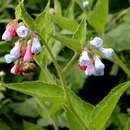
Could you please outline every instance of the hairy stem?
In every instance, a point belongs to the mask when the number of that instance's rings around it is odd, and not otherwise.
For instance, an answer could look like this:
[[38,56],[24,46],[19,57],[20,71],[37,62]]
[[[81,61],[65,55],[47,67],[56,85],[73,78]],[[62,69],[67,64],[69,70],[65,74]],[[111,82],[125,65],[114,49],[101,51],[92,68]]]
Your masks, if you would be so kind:
[[40,34],[41,39],[45,46],[48,52],[51,57],[55,67],[59,76],[61,83],[62,87],[63,86],[65,98],[66,98],[68,106],[72,109],[71,110],[82,124],[86,130],[88,130],[87,126],[86,125],[83,121],[79,116],[73,107],[72,103],[71,102],[71,98],[70,100],[69,95],[67,90],[68,90],[64,77],[64,76],[62,72],[61,68],[57,62],[51,51],[49,47],[45,41]]

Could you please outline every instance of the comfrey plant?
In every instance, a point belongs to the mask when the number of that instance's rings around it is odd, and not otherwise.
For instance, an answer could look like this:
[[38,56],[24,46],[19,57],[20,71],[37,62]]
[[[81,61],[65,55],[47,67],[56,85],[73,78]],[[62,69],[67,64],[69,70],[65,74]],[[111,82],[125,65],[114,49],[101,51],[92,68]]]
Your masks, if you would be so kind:
[[18,22],[18,20],[12,20],[7,26],[5,31],[2,36],[2,39],[6,41],[11,41],[13,38],[18,37],[19,37],[19,40],[15,43],[14,47],[10,50],[10,53],[5,55],[5,62],[9,64],[10,63],[14,62],[14,65],[11,70],[11,73],[15,75],[20,73],[24,74],[28,74],[32,72],[36,67],[36,66],[33,59],[33,55],[37,54],[41,52],[42,48],[38,35],[34,32],[31,32],[27,26],[22,22]]
[[[92,51],[92,48],[90,47],[86,48],[84,48],[79,59],[80,70],[81,69],[83,71],[85,71],[85,74],[88,76],[92,76],[90,75],[96,76],[100,76],[104,75],[104,72],[105,66],[100,59],[100,58],[96,52]],[[99,50],[106,58],[112,58],[114,52],[112,48],[103,48],[103,40],[99,37],[95,37],[94,39],[89,42],[89,47],[90,45],[92,46]]]

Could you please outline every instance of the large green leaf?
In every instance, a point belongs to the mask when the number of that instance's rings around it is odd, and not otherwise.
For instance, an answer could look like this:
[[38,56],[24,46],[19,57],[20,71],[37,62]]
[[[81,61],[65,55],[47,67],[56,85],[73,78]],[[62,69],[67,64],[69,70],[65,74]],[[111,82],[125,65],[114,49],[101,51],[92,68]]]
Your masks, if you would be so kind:
[[92,121],[91,120],[92,129],[97,130],[101,130],[105,127],[106,123],[110,117],[117,103],[122,95],[127,89],[129,86],[130,88],[130,82],[127,82],[123,83],[119,85],[113,89],[112,90],[99,104],[98,103],[92,113],[91,117]]
[[30,99],[26,99],[24,102],[14,103],[11,104],[11,108],[12,108],[14,112],[22,116],[33,117],[37,117],[38,115],[38,113],[36,109],[36,103],[34,99],[32,98],[28,98]]
[[74,114],[75,113],[71,113],[73,112],[69,110],[66,112],[69,126],[70,130],[86,130],[79,121]]
[[121,51],[126,49],[130,49],[130,42],[129,44],[130,39],[129,35],[130,31],[130,27],[128,23],[125,23],[121,24],[107,33],[106,36],[106,42],[110,43],[110,44],[112,47],[113,48],[118,51]]
[[124,129],[125,130],[130,130],[130,118],[128,118],[128,120]]
[[73,19],[69,19],[69,18],[58,15],[52,15],[52,18],[55,23],[56,23],[62,28],[66,29],[70,31],[75,32],[77,27],[78,27],[78,23],[74,20]]
[[49,15],[50,1],[51,0],[49,0],[47,5],[43,11],[38,15],[35,21],[36,29],[42,36],[46,42],[48,39],[48,37],[50,37],[49,33],[51,33],[53,28],[52,29],[51,17]]
[[104,28],[106,23],[106,19],[108,14],[108,0],[98,0],[95,6],[90,15],[88,19],[90,24],[92,25],[100,36],[103,36],[104,32]]
[[1,121],[0,122],[0,130],[11,130],[7,124],[5,122]]
[[40,127],[35,124],[25,121],[23,123],[24,130],[46,130]]
[[[94,106],[86,102],[85,102],[79,98],[79,97],[74,94],[75,93],[70,92],[69,95],[70,93],[69,97],[70,95],[70,100],[74,110],[82,121],[86,126],[88,128],[90,128],[90,120],[91,112],[93,111],[94,107]],[[79,121],[80,123],[80,120]]]
[[24,7],[23,3],[21,1],[17,6],[15,10],[15,15],[17,19],[19,19],[23,20],[25,24],[27,24],[30,28],[31,29],[33,30],[34,28],[34,23],[32,18],[27,12]]
[[66,46],[71,49],[75,51],[80,52],[81,48],[80,40],[72,38],[70,38],[64,35],[62,35],[58,33],[57,32],[54,36],[55,39],[60,41],[62,45],[63,44],[65,46]]
[[74,34],[73,37],[74,38],[79,40],[81,45],[84,45],[86,40],[87,29],[86,18],[83,18],[80,23],[78,27],[77,28],[77,29]]
[[17,83],[5,84],[5,88],[6,87],[13,90],[24,93],[28,95],[34,96],[45,99],[53,101],[57,100],[58,101],[63,101],[64,99],[63,92],[61,88],[55,85],[47,84],[43,82],[39,81],[33,81],[29,82]]

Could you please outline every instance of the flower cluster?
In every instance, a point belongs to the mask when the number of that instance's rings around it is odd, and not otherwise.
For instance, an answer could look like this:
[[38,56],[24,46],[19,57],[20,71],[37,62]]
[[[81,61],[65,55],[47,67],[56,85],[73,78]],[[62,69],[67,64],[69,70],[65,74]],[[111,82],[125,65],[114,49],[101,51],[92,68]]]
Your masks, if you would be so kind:
[[42,48],[39,38],[37,34],[29,30],[29,28],[25,26],[23,22],[20,22],[20,23],[16,20],[12,20],[7,26],[5,31],[2,36],[2,39],[6,41],[11,41],[13,38],[18,37],[19,37],[19,39],[15,44],[13,48],[11,49],[9,54],[6,54],[4,58],[5,58],[6,63],[10,63],[15,62],[15,63],[11,70],[11,73],[15,75],[19,73],[26,74],[32,72],[34,69],[35,71],[36,66],[33,59],[33,55],[38,53],[41,52]]
[[[96,53],[92,51],[92,48],[91,48],[87,47],[89,48],[84,48],[84,50],[83,50],[79,59],[80,70],[85,71],[85,74],[88,76],[92,76],[90,75],[96,76],[100,76],[104,75],[104,72],[105,66],[100,59],[100,58]],[[107,58],[111,58],[114,52],[113,49],[109,48],[103,48],[103,41],[100,37],[96,37],[88,43],[90,44],[89,45],[94,47],[98,49],[99,51],[103,53],[103,55]]]

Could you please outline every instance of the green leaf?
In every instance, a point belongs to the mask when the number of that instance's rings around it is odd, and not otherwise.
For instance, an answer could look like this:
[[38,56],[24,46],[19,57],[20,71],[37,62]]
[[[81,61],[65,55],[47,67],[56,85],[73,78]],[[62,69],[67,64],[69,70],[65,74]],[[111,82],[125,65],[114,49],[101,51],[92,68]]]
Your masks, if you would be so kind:
[[88,19],[90,24],[92,25],[100,36],[103,36],[104,32],[104,28],[106,23],[106,19],[108,15],[108,0],[98,0],[95,6]]
[[77,27],[78,27],[78,23],[74,20],[73,19],[69,19],[69,18],[58,15],[52,15],[52,18],[54,22],[58,24],[61,28],[66,29],[72,32],[75,32]]
[[[82,121],[83,123],[84,121],[84,125],[85,124],[87,128],[90,128],[90,117],[92,112],[94,108],[94,106],[86,102],[85,102],[82,100],[76,95],[72,92],[68,93],[71,95],[69,95],[71,102],[72,106],[75,106],[73,108]],[[79,121],[80,123],[80,120]]]
[[70,38],[64,35],[62,35],[58,33],[57,32],[54,36],[55,39],[60,41],[62,45],[63,44],[65,46],[66,46],[71,49],[75,51],[80,52],[81,50],[81,48],[80,41],[76,39]]
[[54,7],[56,14],[61,15],[62,13],[61,5],[59,1],[60,0],[54,0]]
[[83,18],[80,23],[78,27],[77,28],[76,32],[74,33],[73,38],[78,39],[79,40],[81,45],[84,45],[86,40],[87,29],[86,18]]
[[124,83],[123,83],[119,85],[113,89],[112,90],[100,103],[98,103],[92,113],[91,117],[92,121],[91,120],[92,129],[99,130],[101,130],[105,127],[106,123],[110,117],[117,103],[122,95],[127,89],[129,86],[130,88],[130,82],[126,82]]
[[25,121],[23,122],[24,130],[46,130],[40,127],[35,124]]
[[69,126],[70,130],[86,130],[79,121],[73,113],[69,110],[66,112]]
[[130,118],[128,118],[128,120],[126,124],[126,128],[125,126],[124,130],[130,130]]
[[51,33],[53,28],[52,27],[51,18],[49,14],[50,2],[50,0],[49,0],[46,7],[45,8],[37,17],[35,21],[36,29],[36,31],[37,29],[40,34],[41,34],[45,41],[49,40],[48,39],[48,37],[50,37],[49,33]]
[[38,115],[38,113],[36,107],[36,103],[34,99],[32,98],[28,99],[27,98],[24,102],[18,103],[13,103],[11,104],[11,108],[12,108],[14,112],[22,116],[33,117],[37,117]]
[[7,124],[5,122],[1,121],[0,122],[0,130],[11,130]]
[[6,87],[13,90],[24,93],[25,94],[32,96],[34,96],[38,97],[42,99],[42,98],[47,100],[56,101],[64,101],[64,99],[63,92],[61,88],[55,85],[47,84],[43,82],[39,81],[33,81],[29,82],[17,83],[5,84],[5,88]]
[[25,24],[28,24],[26,25],[30,27],[29,28],[33,30],[34,29],[34,25],[32,17],[28,14],[24,7],[23,3],[21,1],[17,6],[15,12],[16,18],[19,19],[23,20]]
[[114,29],[113,29],[106,34],[106,42],[110,43],[111,47],[115,49],[116,51],[120,51],[130,49],[130,45],[129,43],[130,39],[129,35],[130,31],[130,26],[128,25],[130,24],[125,23],[121,24]]

